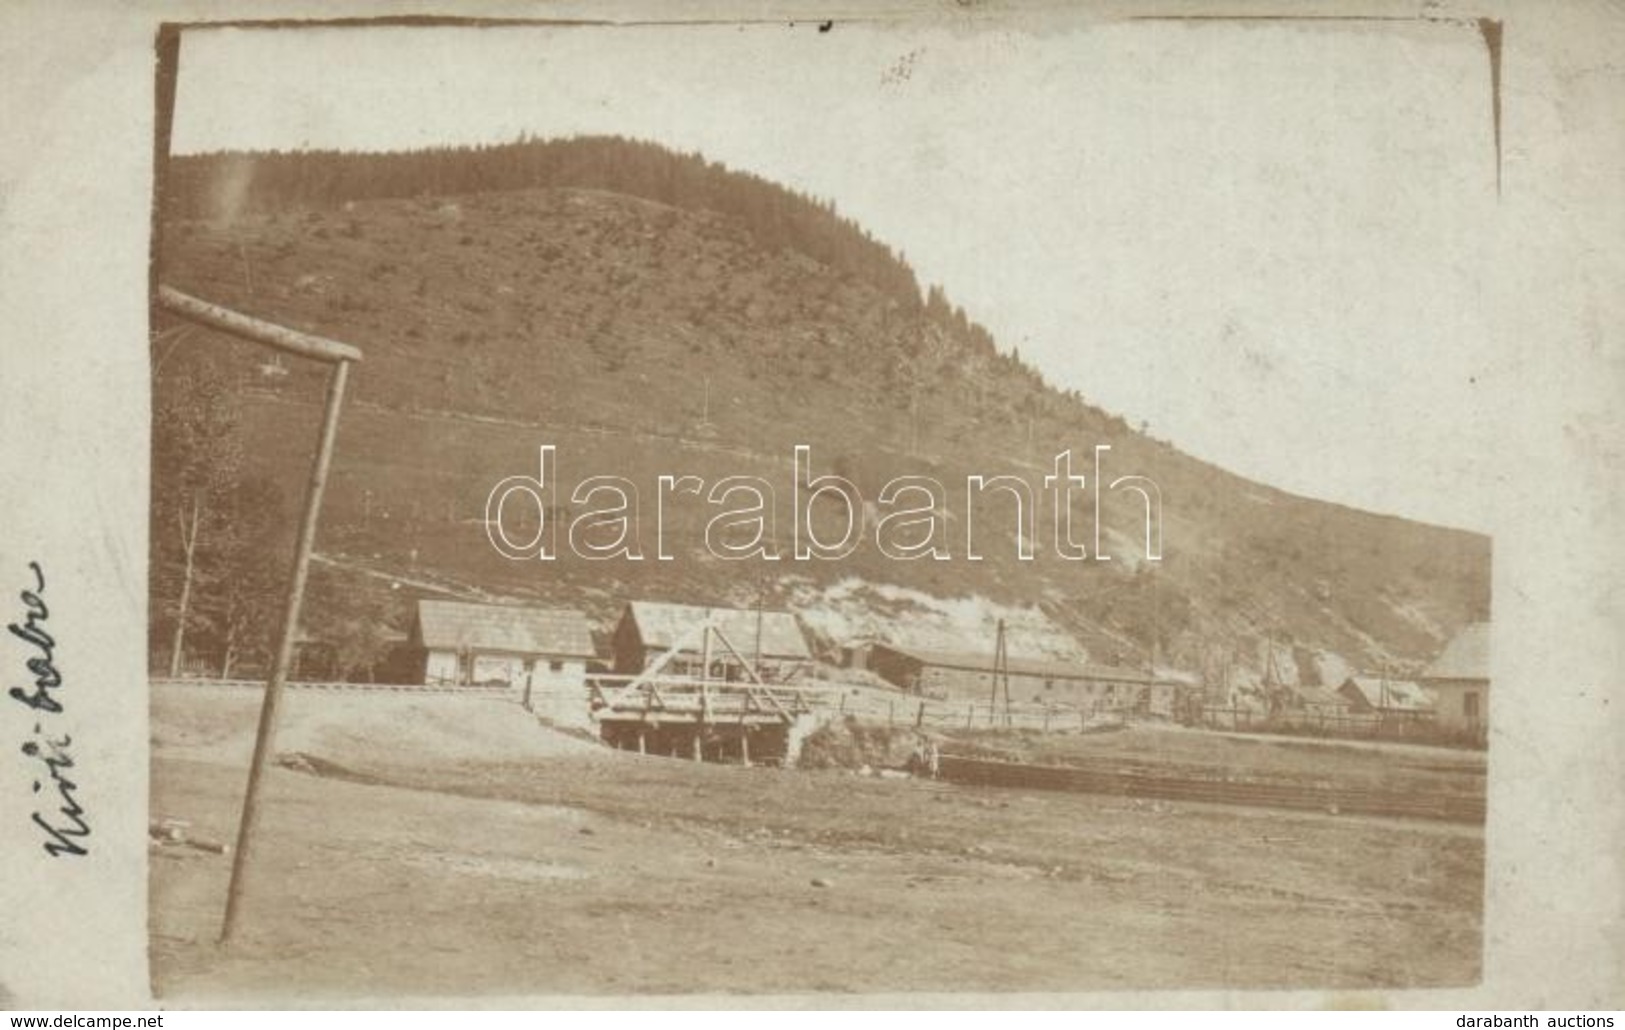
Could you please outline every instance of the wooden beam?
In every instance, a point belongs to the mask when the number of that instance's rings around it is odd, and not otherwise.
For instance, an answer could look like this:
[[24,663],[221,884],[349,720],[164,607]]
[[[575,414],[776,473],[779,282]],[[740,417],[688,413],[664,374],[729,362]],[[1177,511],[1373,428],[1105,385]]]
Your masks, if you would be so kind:
[[793,722],[795,717],[778,699],[775,695],[772,690],[764,687],[762,692],[777,711],[777,713],[781,720],[787,724]]
[[159,307],[170,313],[217,330],[299,356],[329,363],[360,362],[363,356],[359,348],[333,340],[304,333],[248,316],[204,301],[167,286],[159,286],[156,299]]
[[740,653],[720,630],[712,627],[711,631],[728,652],[734,657],[749,676],[752,681],[758,685],[762,685],[762,681],[757,674],[751,664],[747,662]]
[[612,708],[620,704],[625,699],[635,694],[650,680],[659,674],[664,668],[690,641],[692,631],[679,639],[653,662],[607,699],[607,704]]
[[[599,725],[640,725],[657,728],[663,725],[680,726],[691,726],[699,724],[698,712],[665,711],[654,718],[645,718],[644,712],[623,710],[614,715],[600,718]],[[785,726],[783,717],[776,713],[747,713],[739,713],[733,717],[740,724],[755,726]]]
[[230,942],[235,933],[260,810],[259,801],[261,783],[274,751],[278,707],[294,661],[295,643],[324,492],[329,473],[350,364],[340,359],[331,370],[320,437],[307,486],[304,508],[295,544],[290,583],[283,609],[280,635],[263,698],[242,809],[219,941],[223,944]]
[[702,723],[709,720],[709,694],[708,685],[710,677],[711,635],[714,631],[708,621],[703,630],[702,645],[702,670],[700,682],[700,719]]

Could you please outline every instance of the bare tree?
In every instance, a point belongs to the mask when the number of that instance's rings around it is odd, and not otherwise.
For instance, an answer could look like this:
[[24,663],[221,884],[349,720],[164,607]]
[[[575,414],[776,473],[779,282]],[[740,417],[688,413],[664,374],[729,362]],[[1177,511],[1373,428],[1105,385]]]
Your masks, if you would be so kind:
[[[183,669],[187,632],[207,625],[198,603],[200,590],[222,570],[211,568],[205,554],[216,531],[222,528],[226,498],[237,488],[242,458],[238,419],[225,374],[211,360],[174,361],[154,383],[152,516],[154,606],[174,620],[169,674],[178,676]],[[178,527],[178,550],[169,546],[169,527]]]

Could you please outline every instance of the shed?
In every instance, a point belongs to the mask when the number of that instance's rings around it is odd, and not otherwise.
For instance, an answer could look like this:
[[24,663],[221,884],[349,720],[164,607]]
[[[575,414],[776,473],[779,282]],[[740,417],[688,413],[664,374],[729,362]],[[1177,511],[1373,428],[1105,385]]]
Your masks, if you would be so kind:
[[1418,684],[1412,681],[1365,675],[1348,677],[1340,687],[1338,693],[1348,702],[1350,711],[1358,713],[1374,713],[1412,718],[1432,718],[1435,709],[1434,698]]
[[635,676],[668,652],[677,652],[662,670],[677,675],[698,675],[704,662],[706,627],[716,630],[737,653],[737,657],[722,646],[711,647],[712,676],[721,679],[748,679],[739,659],[750,663],[764,680],[785,682],[813,657],[795,614],[782,610],[729,608],[647,601],[629,601],[617,625],[612,644],[615,671],[617,675]]
[[596,656],[590,624],[580,611],[425,599],[419,601],[410,637],[423,659],[423,682],[427,684],[493,684],[544,687],[583,687],[586,663]]

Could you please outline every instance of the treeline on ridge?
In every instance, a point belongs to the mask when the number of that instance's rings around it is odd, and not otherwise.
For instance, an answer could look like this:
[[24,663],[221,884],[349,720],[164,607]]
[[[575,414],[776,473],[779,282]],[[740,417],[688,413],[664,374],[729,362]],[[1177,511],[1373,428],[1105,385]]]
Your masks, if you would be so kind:
[[350,201],[547,188],[603,189],[690,210],[710,210],[739,220],[765,248],[790,248],[872,285],[907,311],[924,315],[986,354],[996,350],[990,334],[949,303],[938,286],[923,297],[912,267],[898,254],[836,211],[834,202],[810,197],[749,173],[731,170],[696,153],[677,153],[658,144],[619,137],[592,136],[563,139],[520,139],[512,143],[381,152],[323,150],[227,152],[175,156],[168,165],[162,203],[165,219],[195,219],[341,205]]

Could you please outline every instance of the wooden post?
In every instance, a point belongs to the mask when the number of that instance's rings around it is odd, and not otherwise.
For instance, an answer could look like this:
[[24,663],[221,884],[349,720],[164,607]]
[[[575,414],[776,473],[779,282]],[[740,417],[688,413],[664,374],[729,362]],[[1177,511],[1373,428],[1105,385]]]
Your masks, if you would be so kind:
[[352,346],[277,326],[203,301],[164,285],[155,285],[156,306],[177,316],[279,350],[332,364],[318,447],[313,461],[293,559],[291,579],[283,611],[280,635],[264,694],[236,844],[220,938],[221,944],[229,941],[235,931],[254,832],[259,816],[259,788],[274,745],[277,709],[295,656],[295,641],[321,503],[330,467],[350,364],[362,360],[362,353]]
[[741,727],[740,746],[742,764],[748,768],[751,764],[749,745],[749,729],[746,725]]
[[1002,680],[1005,723],[1007,727],[1012,725],[1010,705],[1008,659],[1004,620],[1000,619],[997,623],[997,631],[993,669],[990,677],[992,688],[990,699],[989,726],[994,725],[997,715],[997,708]]
[[324,489],[327,481],[350,364],[342,360],[332,369],[318,450],[312,468],[293,561],[292,580],[284,608],[280,640],[263,700],[240,822],[220,939],[221,943],[229,942],[236,929],[248,860],[259,815],[260,785],[274,747],[277,710],[292,662],[301,608]]
[[708,684],[710,675],[711,655],[711,638],[712,630],[708,623],[703,632],[702,641],[702,666],[700,686],[700,702],[699,725],[701,729],[708,722],[709,714],[709,699]]
[[924,721],[926,702],[920,701],[915,724],[916,729],[922,728]]
[[692,742],[692,760],[696,762],[703,762],[702,729],[697,723]]
[[638,753],[641,755],[647,755],[646,736],[646,731],[641,725],[637,734]]

